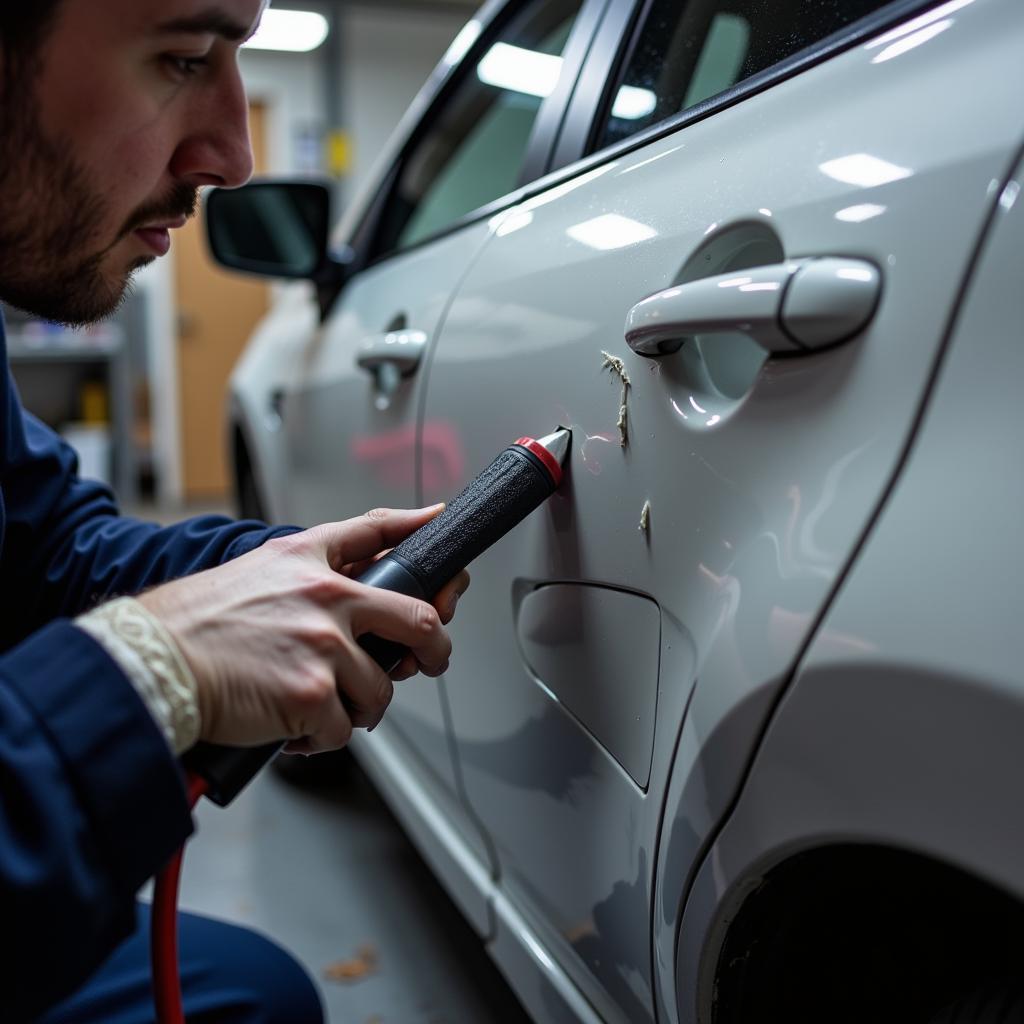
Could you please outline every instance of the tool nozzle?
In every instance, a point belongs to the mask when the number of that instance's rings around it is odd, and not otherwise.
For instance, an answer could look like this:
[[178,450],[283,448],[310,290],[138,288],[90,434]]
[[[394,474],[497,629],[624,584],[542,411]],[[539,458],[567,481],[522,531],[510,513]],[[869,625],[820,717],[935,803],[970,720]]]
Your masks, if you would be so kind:
[[560,465],[564,465],[571,441],[571,429],[560,427],[557,431],[538,439],[537,443],[548,451]]

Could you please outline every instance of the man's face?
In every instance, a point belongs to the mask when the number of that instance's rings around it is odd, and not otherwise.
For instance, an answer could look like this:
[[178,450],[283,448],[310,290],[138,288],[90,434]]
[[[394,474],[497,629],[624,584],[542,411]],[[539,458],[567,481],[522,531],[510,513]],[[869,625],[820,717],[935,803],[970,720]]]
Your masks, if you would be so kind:
[[194,210],[200,185],[236,186],[249,179],[252,169],[245,96],[237,66],[237,47],[255,29],[266,0],[63,0],[35,59],[0,101],[0,298],[37,315],[67,323],[85,323],[106,315],[118,306],[133,271],[168,251],[170,229],[180,226]]

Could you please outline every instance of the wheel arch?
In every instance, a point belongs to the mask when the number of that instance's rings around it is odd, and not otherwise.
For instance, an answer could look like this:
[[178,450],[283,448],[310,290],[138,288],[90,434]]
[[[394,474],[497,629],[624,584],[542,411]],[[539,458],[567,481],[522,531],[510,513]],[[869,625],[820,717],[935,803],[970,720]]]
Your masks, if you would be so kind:
[[[1024,705],[1005,681],[973,678],[940,669],[862,660],[812,665],[801,672],[779,707],[731,815],[702,861],[682,913],[676,948],[676,985],[678,1020],[725,1024],[751,1019],[728,987],[747,971],[746,985],[764,1002],[783,996],[764,987],[763,954],[785,953],[782,963],[796,964],[811,935],[818,960],[805,960],[805,974],[836,979],[849,954],[875,936],[872,948],[889,952],[874,959],[874,984],[896,994],[895,981],[883,969],[898,955],[909,997],[917,998],[937,977],[970,984],[980,967],[1024,950],[1024,828],[1017,819]],[[806,1006],[780,1006],[781,1019],[798,1024]],[[946,912],[935,912],[929,901],[937,892],[947,895]],[[888,1021],[873,1005],[870,1020]],[[961,959],[965,970],[956,976],[952,966]]]

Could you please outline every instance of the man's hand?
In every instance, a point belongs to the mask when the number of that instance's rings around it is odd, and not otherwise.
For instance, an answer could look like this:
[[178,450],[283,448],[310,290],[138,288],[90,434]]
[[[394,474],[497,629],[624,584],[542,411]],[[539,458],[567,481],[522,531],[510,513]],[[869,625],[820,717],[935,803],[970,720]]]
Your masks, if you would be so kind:
[[[433,605],[399,594],[361,585],[352,579],[374,558],[432,519],[443,506],[419,510],[374,510],[363,516],[276,539],[224,565],[160,586],[139,596],[138,600],[163,623],[178,645],[197,680],[202,739],[222,744],[253,745],[287,737],[289,752],[310,753],[344,746],[354,727],[372,727],[381,719],[393,695],[393,682],[420,671],[435,677],[446,670],[452,645],[444,626],[453,616],[456,601],[469,585],[468,573],[460,573],[436,595]],[[366,632],[402,644],[410,651],[389,677],[356,642]]]

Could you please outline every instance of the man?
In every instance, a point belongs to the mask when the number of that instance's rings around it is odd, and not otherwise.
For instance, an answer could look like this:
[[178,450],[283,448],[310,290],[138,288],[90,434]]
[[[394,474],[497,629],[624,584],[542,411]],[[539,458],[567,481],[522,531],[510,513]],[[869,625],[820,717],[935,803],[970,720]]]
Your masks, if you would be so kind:
[[[0,875],[6,955],[0,961],[0,1019],[79,1023],[152,1020],[145,941],[136,919],[134,893],[172,854],[192,830],[177,757],[199,739],[245,746],[287,737],[290,751],[308,753],[342,746],[354,728],[376,724],[392,696],[392,679],[444,672],[451,647],[444,627],[469,579],[461,574],[431,605],[354,584],[347,573],[423,524],[438,510],[386,511],[302,532],[206,516],[167,529],[121,517],[104,487],[78,479],[73,451],[22,409],[6,373],[0,391]],[[236,50],[257,25],[265,0],[33,0],[0,7],[0,299],[43,317],[71,324],[91,322],[115,309],[134,270],[168,251],[170,232],[194,211],[200,186],[238,186],[253,168]],[[308,979],[281,950],[239,929],[185,917],[180,930],[186,1012],[189,1019],[304,1023],[320,1019],[319,1001]],[[411,651],[389,680],[355,642],[367,631],[400,642]]]

